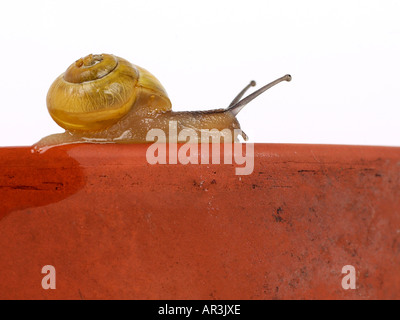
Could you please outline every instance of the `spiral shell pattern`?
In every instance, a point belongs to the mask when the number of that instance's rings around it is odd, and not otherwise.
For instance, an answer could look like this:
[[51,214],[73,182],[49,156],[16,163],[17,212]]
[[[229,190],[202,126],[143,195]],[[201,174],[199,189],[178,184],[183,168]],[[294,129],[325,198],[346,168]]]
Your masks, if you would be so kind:
[[139,72],[137,68],[124,59],[108,54],[95,55],[91,54],[78,60],[74,63],[61,75],[54,81],[49,90],[47,96],[47,104],[48,110],[53,119],[62,127],[69,130],[88,130],[92,131],[101,130],[110,126],[128,113],[134,104],[137,97],[136,87],[139,77]]

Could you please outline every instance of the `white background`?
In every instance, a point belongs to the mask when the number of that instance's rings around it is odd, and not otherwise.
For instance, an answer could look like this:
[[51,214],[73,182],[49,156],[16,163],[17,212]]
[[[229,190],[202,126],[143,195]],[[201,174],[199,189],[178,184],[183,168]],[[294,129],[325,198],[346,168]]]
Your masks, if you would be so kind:
[[45,102],[47,91],[52,81],[77,59],[90,53],[113,53],[149,70],[161,81],[170,96],[174,110],[203,110],[227,106],[240,89],[251,80],[256,80],[259,86],[288,73],[293,76],[292,82],[278,85],[247,106],[238,116],[243,130],[249,135],[251,142],[400,145],[400,1],[337,0],[333,1],[290,0],[268,1],[114,1],[14,1],[1,1],[0,14],[0,146],[13,145],[31,145],[43,136],[63,130],[55,124],[48,114]]

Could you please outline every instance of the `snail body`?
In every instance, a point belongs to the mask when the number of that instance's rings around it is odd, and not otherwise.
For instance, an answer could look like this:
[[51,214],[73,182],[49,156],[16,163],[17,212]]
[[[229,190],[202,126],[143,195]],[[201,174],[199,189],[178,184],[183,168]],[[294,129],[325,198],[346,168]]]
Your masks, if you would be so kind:
[[[166,91],[157,78],[145,69],[130,63],[126,60],[109,54],[94,55],[90,54],[74,63],[52,83],[47,95],[47,105],[49,113],[55,122],[66,130],[65,133],[51,135],[42,139],[36,144],[36,148],[69,143],[89,142],[102,143],[147,143],[146,136],[151,129],[158,129],[168,132],[171,121],[176,123],[178,133],[184,129],[190,129],[200,137],[201,130],[227,130],[233,134],[229,135],[233,141],[237,141],[239,134],[246,138],[245,134],[240,131],[240,126],[235,115],[249,102],[257,96],[274,85],[285,80],[290,82],[291,76],[287,75],[274,81],[241,100],[240,99],[248,88],[255,85],[253,80],[234,100],[228,108],[204,111],[194,111],[174,112]],[[172,137],[167,137],[167,143]]]

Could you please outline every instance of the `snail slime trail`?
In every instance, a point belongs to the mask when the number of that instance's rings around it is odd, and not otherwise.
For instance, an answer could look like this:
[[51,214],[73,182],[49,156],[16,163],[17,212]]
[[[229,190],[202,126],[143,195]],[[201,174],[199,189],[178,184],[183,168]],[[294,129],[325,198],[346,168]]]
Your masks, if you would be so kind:
[[[75,143],[149,143],[146,139],[148,132],[154,129],[159,129],[165,132],[169,132],[169,123],[175,120],[177,127],[177,132],[187,129],[192,129],[196,134],[192,142],[201,143],[201,130],[214,130],[221,131],[226,130],[230,132],[230,141],[226,138],[223,142],[238,142],[241,135],[247,141],[247,137],[240,129],[240,125],[236,117],[243,107],[266,90],[283,81],[290,81],[292,76],[286,75],[264,86],[242,99],[247,90],[256,83],[252,81],[238,94],[227,108],[203,111],[190,111],[174,112],[169,98],[165,89],[155,76],[145,69],[133,64],[122,58],[109,54],[90,54],[71,64],[64,73],[57,77],[49,89],[46,100],[48,111],[55,122],[65,129],[65,133],[55,134],[43,138],[33,146],[33,150],[40,152],[54,146]],[[165,143],[170,141],[167,134]]]

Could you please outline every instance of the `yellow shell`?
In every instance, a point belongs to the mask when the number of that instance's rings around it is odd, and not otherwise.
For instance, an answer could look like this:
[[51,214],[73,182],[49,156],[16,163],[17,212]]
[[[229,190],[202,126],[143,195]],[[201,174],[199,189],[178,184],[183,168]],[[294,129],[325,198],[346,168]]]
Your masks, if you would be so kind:
[[147,70],[131,64],[127,60],[108,54],[94,55],[90,54],[74,63],[52,83],[47,95],[47,105],[49,113],[56,123],[67,130],[90,131],[102,130],[111,126],[137,107],[138,102],[142,104],[158,96],[160,103],[149,111],[164,111],[171,110],[171,104],[166,92],[160,82]]

